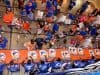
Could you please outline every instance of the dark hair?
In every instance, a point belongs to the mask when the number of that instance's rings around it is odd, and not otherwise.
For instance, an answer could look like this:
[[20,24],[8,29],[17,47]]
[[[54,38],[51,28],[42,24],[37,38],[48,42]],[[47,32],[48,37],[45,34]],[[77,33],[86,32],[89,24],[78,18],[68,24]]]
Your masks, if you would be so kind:
[[42,60],[41,59],[40,63],[43,64],[46,62]]
[[56,61],[61,61],[60,57],[59,59],[58,57]]
[[31,39],[31,44],[34,44],[34,39]]
[[27,64],[31,64],[32,62],[33,61],[29,60],[28,59]]
[[9,64],[12,65],[14,64],[14,61],[12,59]]

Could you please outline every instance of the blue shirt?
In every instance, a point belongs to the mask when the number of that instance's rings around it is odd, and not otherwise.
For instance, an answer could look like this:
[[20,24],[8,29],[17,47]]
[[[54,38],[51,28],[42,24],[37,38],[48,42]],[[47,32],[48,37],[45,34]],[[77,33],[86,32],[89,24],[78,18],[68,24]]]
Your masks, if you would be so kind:
[[31,9],[32,11],[32,6],[26,5],[25,8],[28,15]]
[[32,8],[33,10],[37,8],[37,3],[35,2],[32,3]]
[[47,36],[46,39],[47,40],[51,40],[52,36],[53,35],[49,32],[45,35]]
[[54,0],[53,3],[53,4],[57,9],[58,4],[57,0]]
[[50,66],[49,63],[45,63],[43,64],[39,64],[39,69],[40,73],[47,73]]
[[76,68],[80,68],[85,67],[86,63],[81,61],[75,61],[74,64]]
[[29,72],[33,70],[34,64],[25,64],[24,66],[25,72]]
[[55,23],[53,26],[53,31],[58,31],[59,29],[59,25]]
[[96,35],[97,31],[96,32],[96,28],[91,28],[90,33],[92,35]]
[[76,17],[72,14],[71,13],[67,16],[72,20],[75,20]]
[[55,69],[60,69],[62,65],[62,62],[60,61],[55,61],[51,63],[52,68]]
[[52,7],[52,3],[49,1],[47,1],[46,4],[46,8],[49,9]]
[[2,42],[0,44],[0,48],[4,49],[5,48],[8,41],[7,38],[4,37]]
[[8,68],[9,71],[12,72],[18,72],[19,70],[19,65],[17,64],[12,64],[14,65],[10,65]]
[[90,59],[89,61],[88,59],[88,65],[91,64],[95,63],[95,60],[94,59]]
[[34,16],[32,12],[28,12],[30,13],[28,14],[27,15],[29,19],[29,20],[33,20],[34,17],[32,16]]
[[6,65],[2,63],[0,63],[0,72],[3,72]]

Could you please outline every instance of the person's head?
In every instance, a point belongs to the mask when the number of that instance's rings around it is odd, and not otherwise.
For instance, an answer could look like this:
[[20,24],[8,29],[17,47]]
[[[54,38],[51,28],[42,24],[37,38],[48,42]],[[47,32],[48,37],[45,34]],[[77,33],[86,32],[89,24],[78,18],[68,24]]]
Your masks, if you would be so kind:
[[13,65],[14,64],[14,60],[11,60],[10,63],[10,65]]
[[42,60],[41,59],[40,63],[43,64],[46,62]]
[[56,61],[60,62],[62,60],[59,58],[57,58]]
[[30,60],[28,60],[27,63],[29,65],[33,62]]
[[34,39],[31,39],[31,44],[34,44]]

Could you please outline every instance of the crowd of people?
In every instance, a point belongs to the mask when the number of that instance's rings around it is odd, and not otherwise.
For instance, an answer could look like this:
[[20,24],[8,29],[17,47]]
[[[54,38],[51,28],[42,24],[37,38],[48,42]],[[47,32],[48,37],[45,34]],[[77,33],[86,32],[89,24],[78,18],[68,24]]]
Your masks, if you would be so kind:
[[[18,5],[19,11],[17,11],[18,16],[15,16],[15,15],[12,10],[12,6],[9,1],[10,0],[4,0],[4,1],[6,5],[6,10],[2,18],[4,23],[6,23],[6,24],[10,30],[13,28],[20,32],[24,32],[22,33],[33,35],[34,31],[33,33],[32,30],[36,29],[35,37],[30,39],[29,42],[25,42],[23,45],[26,49],[30,50],[43,49],[43,46],[46,45],[46,46],[49,45],[48,49],[49,48],[65,48],[70,46],[74,47],[87,48],[97,48],[97,46],[94,46],[95,42],[96,42],[95,40],[100,37],[99,35],[100,31],[100,10],[96,8],[94,8],[92,12],[88,14],[86,14],[84,13],[88,7],[92,3],[88,1],[88,0],[84,2],[79,10],[75,13],[74,14],[70,12],[69,11],[73,9],[76,4],[76,1],[74,0],[70,0],[68,7],[68,13],[64,12],[61,12],[61,8],[62,0],[42,0],[41,3],[41,9],[38,9],[38,5],[37,0],[18,0]],[[67,60],[55,59],[50,62],[45,60],[41,60],[41,62],[36,63],[31,59],[28,60],[23,62],[22,65],[27,73],[30,73],[30,75],[34,75],[36,73],[50,73],[60,71],[62,71],[73,68],[81,68],[85,67],[85,66],[96,62],[96,60],[94,57],[93,59],[87,60],[79,60],[75,61]],[[11,72],[15,72],[20,71],[20,65],[16,63],[13,62],[15,61],[11,61],[7,67],[7,69]],[[8,41],[9,40],[2,35],[1,35],[0,36],[0,49],[5,49]],[[0,62],[0,75],[2,75],[4,68],[6,65],[1,60]],[[0,34],[5,30],[3,30],[1,24],[0,27]],[[61,42],[60,42],[59,46],[56,46],[56,45],[59,41],[63,41]],[[98,44],[98,48],[100,48],[99,46]],[[41,10],[42,9],[44,10]]]
[[20,64],[16,62],[18,61],[16,60],[11,60],[11,62],[7,64],[4,63],[6,62],[0,61],[0,75],[3,75],[3,73],[5,70],[6,69],[9,71],[7,72],[12,74],[10,75],[14,75],[19,74],[20,70],[21,68],[22,70],[21,66],[22,68],[23,66],[25,75],[36,75],[49,73],[47,74],[52,73],[62,72],[62,73],[62,74],[58,74],[61,75],[66,75],[64,74],[63,74],[63,71],[64,72],[69,69],[82,68],[83,68],[88,65],[96,63],[98,60],[97,60],[93,57],[92,59],[88,60],[77,60],[73,61],[69,60],[62,60],[58,58],[56,59],[54,58],[50,61],[49,61],[45,58],[46,59],[39,61],[41,62],[35,62],[31,57],[29,58],[27,60],[27,58],[21,63]]
[[[85,1],[79,10],[74,14],[69,12],[67,13],[64,12],[63,14],[61,11],[61,2],[57,0],[42,0],[41,5],[41,9],[38,9],[38,4],[36,0],[28,0],[24,2],[23,0],[19,0],[17,1],[21,1],[19,5],[19,11],[17,11],[18,16],[14,16],[16,15],[12,12],[12,8],[10,4],[9,3],[11,2],[5,2],[6,4],[7,9],[6,12],[3,17],[3,21],[7,24],[10,29],[13,28],[18,29],[16,30],[21,31],[25,33],[30,33],[28,34],[33,35],[32,29],[33,30],[37,29],[35,34],[36,34],[35,38],[30,38],[32,39],[28,42],[25,42],[24,46],[29,50],[32,49],[42,49],[44,45],[49,45],[48,49],[49,48],[59,48],[71,46],[78,47],[86,48],[87,47],[91,48],[95,48],[98,46],[94,46],[96,38],[99,38],[99,29],[100,21],[99,23],[100,17],[100,10],[96,8],[93,9],[91,13],[87,14],[83,13],[88,9],[88,7],[91,3],[92,2]],[[76,4],[75,0],[71,0],[69,4],[68,9],[69,11],[73,9]],[[56,45],[61,39],[62,41],[62,43],[57,46]],[[71,39],[66,39],[68,37]],[[42,9],[44,10],[41,10]]]

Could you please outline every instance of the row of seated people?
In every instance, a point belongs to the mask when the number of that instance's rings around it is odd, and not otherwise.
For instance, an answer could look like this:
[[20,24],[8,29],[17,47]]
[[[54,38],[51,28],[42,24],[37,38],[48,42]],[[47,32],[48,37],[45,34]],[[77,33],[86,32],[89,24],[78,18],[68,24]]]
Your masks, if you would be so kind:
[[6,67],[8,71],[12,73],[12,74],[20,71],[20,66],[23,66],[25,73],[30,73],[30,75],[40,74],[45,73],[52,73],[63,72],[69,69],[79,68],[83,68],[88,65],[92,64],[98,61],[99,60],[94,59],[94,56],[92,59],[88,60],[77,60],[73,61],[69,60],[62,60],[58,58],[59,59],[55,59],[55,58],[51,61],[53,62],[46,61],[46,59],[44,59],[39,62],[34,62],[32,58],[30,56],[30,58],[22,62],[22,64],[18,64],[16,60],[12,60],[9,64],[6,64],[2,61],[0,61],[0,75],[3,75],[3,72],[5,68]]

